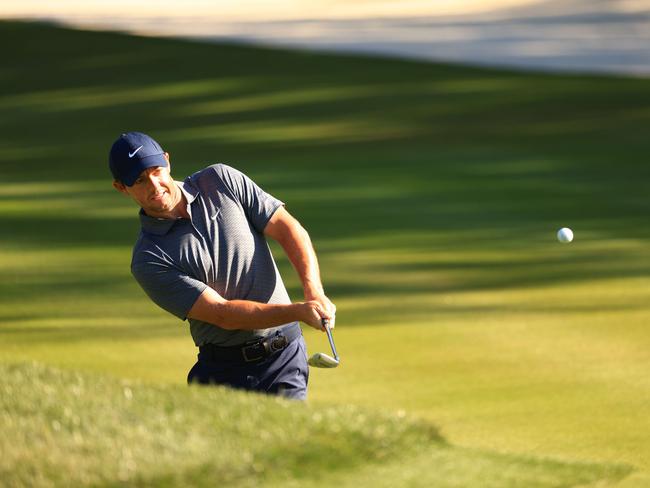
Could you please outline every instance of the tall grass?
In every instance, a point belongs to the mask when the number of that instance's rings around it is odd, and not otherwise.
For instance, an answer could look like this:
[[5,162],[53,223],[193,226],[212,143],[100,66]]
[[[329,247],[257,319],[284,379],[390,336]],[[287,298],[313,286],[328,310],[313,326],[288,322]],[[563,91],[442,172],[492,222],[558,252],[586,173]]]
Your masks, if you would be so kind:
[[549,487],[620,478],[629,472],[629,468],[618,466],[580,465],[548,460],[533,460],[449,447],[432,425],[407,417],[404,412],[386,413],[343,405],[315,408],[294,402],[220,388],[156,386],[101,376],[62,371],[33,363],[0,365],[0,451],[0,471],[3,486],[317,486],[337,484],[360,486],[366,481],[383,486],[404,486],[403,480],[414,486],[520,486]]

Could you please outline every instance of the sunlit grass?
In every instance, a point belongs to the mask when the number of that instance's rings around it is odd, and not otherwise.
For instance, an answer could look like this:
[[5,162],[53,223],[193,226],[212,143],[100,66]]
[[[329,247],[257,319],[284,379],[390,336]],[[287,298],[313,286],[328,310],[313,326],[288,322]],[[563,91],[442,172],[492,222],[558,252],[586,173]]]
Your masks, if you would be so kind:
[[369,85],[371,86],[329,87],[299,90],[295,89],[261,94],[253,93],[247,96],[231,97],[200,103],[191,104],[181,109],[179,114],[186,115],[199,115],[231,113],[239,113],[262,110],[272,108],[283,108],[317,103],[340,102],[349,99],[357,100],[364,97],[375,97],[379,95],[389,96],[394,88],[389,85]]
[[[503,312],[486,314],[470,312],[397,322],[383,326],[369,325],[347,329],[338,326],[336,334],[343,368],[337,377],[318,370],[312,375],[313,399],[331,401],[344,397],[353,403],[370,406],[382,397],[381,404],[411,411],[438,423],[447,437],[463,445],[479,445],[504,451],[565,456],[603,461],[624,461],[646,469],[648,465],[643,429],[649,389],[646,368],[649,359],[647,334],[644,326],[650,318],[647,312],[608,311],[592,313]],[[622,321],[626,324],[613,331],[611,325]],[[310,345],[320,340],[309,334]]]
[[8,110],[12,109],[21,111],[34,110],[44,113],[84,110],[92,110],[109,107],[113,107],[117,104],[126,105],[139,104],[151,102],[164,103],[173,100],[190,100],[197,97],[224,95],[250,85],[250,81],[243,79],[225,79],[220,81],[210,80],[204,80],[174,83],[156,83],[138,87],[105,85],[91,88],[71,88],[59,90],[43,91],[28,94],[0,97],[0,109]]
[[330,143],[341,142],[364,142],[376,140],[395,139],[418,134],[417,127],[400,124],[380,123],[366,119],[354,120],[308,121],[288,120],[275,120],[271,122],[249,122],[226,124],[211,126],[202,125],[198,127],[162,132],[162,137],[170,141],[215,141],[221,143],[288,143],[295,142],[315,144],[321,144],[323,139],[327,139]]

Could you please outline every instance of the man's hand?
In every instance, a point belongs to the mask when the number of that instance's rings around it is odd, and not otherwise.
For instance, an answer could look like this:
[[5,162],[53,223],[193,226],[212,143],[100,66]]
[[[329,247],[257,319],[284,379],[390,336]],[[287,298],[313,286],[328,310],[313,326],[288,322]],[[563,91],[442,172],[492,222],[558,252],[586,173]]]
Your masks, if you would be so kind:
[[[336,311],[336,307],[327,296],[323,293],[313,293],[305,292],[305,299],[308,302],[314,302],[318,303],[320,308],[325,314],[321,317],[328,319],[329,327],[333,329],[335,327]],[[318,329],[324,330],[322,324]]]
[[300,319],[301,321],[318,330],[324,331],[323,324],[323,319],[329,320],[330,324],[333,320],[333,316],[328,313],[322,306],[320,302],[316,301],[307,301],[300,304],[302,307],[302,314]]

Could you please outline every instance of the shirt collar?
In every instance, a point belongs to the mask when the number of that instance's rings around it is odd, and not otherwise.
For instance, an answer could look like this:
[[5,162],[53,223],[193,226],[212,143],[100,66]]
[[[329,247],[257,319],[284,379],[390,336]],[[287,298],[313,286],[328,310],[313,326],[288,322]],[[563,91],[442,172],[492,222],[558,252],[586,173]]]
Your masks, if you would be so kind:
[[185,196],[188,204],[188,213],[190,210],[190,206],[198,196],[199,192],[198,188],[190,183],[190,178],[188,177],[184,182],[176,181],[177,184]]
[[[169,232],[178,219],[157,218],[146,215],[143,209],[140,209],[139,215],[141,224],[142,230],[148,233],[156,235],[164,235]],[[183,194],[187,202],[187,210],[191,217],[192,216],[191,205],[196,199],[199,193],[198,189],[186,181],[184,182],[175,181],[175,182]]]

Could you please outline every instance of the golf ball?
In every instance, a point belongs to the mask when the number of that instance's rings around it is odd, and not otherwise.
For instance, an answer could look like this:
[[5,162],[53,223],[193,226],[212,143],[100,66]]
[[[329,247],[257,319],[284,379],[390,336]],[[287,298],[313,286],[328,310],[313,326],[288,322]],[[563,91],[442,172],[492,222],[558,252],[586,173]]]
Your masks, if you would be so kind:
[[569,228],[566,227],[559,229],[557,233],[557,238],[559,242],[564,243],[569,243],[573,240],[574,234],[573,236],[573,231]]

